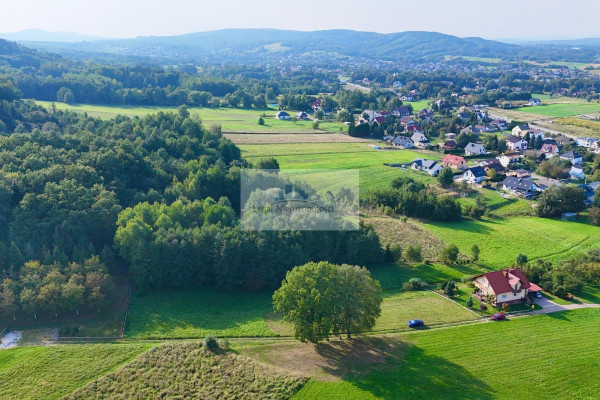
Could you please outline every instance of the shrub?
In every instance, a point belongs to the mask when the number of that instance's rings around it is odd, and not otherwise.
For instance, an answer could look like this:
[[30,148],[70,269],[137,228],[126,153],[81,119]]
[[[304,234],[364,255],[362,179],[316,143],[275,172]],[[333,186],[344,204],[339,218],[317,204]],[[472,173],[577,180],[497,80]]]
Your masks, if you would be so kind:
[[403,253],[403,258],[408,262],[414,262],[414,263],[422,261],[421,248],[419,245],[413,246],[412,245],[408,245],[405,249]]
[[258,125],[262,125],[261,126],[265,124],[265,122],[263,118],[261,117],[259,117],[258,121]]
[[472,297],[469,297],[469,298],[466,303],[466,306],[470,308],[474,307],[473,306],[473,301]]
[[510,305],[507,303],[503,303],[501,307],[503,311],[508,312],[510,309]]
[[409,279],[409,281],[413,286],[414,288],[418,290],[426,288],[428,285],[428,283],[422,279],[417,277]]
[[319,129],[319,125],[320,125],[318,121],[314,121],[312,124],[312,129],[315,130]]
[[213,352],[219,349],[219,344],[217,340],[214,336],[208,336],[203,339],[203,344],[204,348]]
[[451,244],[441,250],[439,256],[440,262],[445,263],[443,264],[449,265],[455,263],[457,260],[459,252],[459,250],[457,246],[453,244]]
[[481,303],[479,307],[480,309],[480,310],[484,311],[488,309],[487,305],[483,303]]

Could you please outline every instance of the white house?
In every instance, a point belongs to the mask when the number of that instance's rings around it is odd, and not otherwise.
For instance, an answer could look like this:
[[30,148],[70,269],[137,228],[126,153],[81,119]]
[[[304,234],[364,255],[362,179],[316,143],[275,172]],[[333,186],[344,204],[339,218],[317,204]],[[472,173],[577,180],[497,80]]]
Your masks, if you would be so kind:
[[413,148],[414,144],[411,138],[403,136],[398,136],[393,139],[392,144],[393,146],[403,148],[401,149]]
[[518,136],[512,135],[508,137],[506,141],[508,149],[514,151],[522,151],[527,150],[528,142]]
[[486,176],[485,170],[480,166],[471,167],[466,170],[462,175],[462,180],[471,184],[477,184],[483,182]]
[[442,164],[441,164],[436,161],[420,158],[416,158],[411,164],[411,169],[424,171],[433,176],[437,176],[443,168]]
[[583,159],[582,155],[576,152],[572,151],[569,151],[565,153],[561,155],[560,154],[560,159],[562,159],[570,161],[572,165],[582,164],[583,160]]
[[572,166],[570,171],[569,172],[571,179],[578,180],[585,179],[585,175],[582,166],[579,164]]
[[595,142],[600,142],[600,139],[595,137],[577,137],[576,142],[577,146],[582,147],[588,148]]
[[530,128],[528,124],[522,124],[515,126],[512,130],[512,135],[520,137],[523,137]]
[[282,120],[286,120],[290,119],[290,114],[284,111],[278,111],[275,115],[276,118]]
[[427,148],[430,144],[429,140],[427,138],[424,134],[419,132],[415,132],[411,137],[411,139],[415,146],[421,148]]
[[507,168],[521,162],[523,157],[521,154],[516,153],[512,153],[506,154],[506,153],[497,157],[497,158],[504,168]]
[[465,148],[465,155],[469,156],[482,155],[487,154],[487,152],[483,145],[470,142]]

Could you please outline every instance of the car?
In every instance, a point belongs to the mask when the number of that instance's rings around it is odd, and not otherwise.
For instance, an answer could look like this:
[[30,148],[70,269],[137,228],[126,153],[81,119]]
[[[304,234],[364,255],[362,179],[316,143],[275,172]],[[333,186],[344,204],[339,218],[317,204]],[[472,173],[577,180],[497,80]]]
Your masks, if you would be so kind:
[[536,292],[536,296],[535,294],[536,298],[537,298],[539,299],[543,297],[541,292],[540,291]]
[[503,313],[497,313],[491,316],[492,320],[493,320],[497,321],[506,319],[506,315]]
[[411,328],[415,328],[417,327],[424,326],[424,322],[423,320],[415,319],[413,320],[408,321],[408,326]]

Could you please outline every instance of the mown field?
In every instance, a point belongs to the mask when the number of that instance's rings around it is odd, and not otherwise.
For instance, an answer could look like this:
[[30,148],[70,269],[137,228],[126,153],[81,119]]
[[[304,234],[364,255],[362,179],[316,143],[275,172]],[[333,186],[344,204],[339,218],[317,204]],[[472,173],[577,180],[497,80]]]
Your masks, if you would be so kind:
[[[127,339],[165,339],[200,338],[211,335],[223,337],[259,337],[292,336],[293,332],[291,325],[283,321],[280,316],[273,314],[271,293],[230,293],[213,289],[196,289],[161,292],[160,294],[139,296],[132,299],[126,335]],[[432,324],[438,324],[475,319],[475,315],[450,301],[430,292],[401,292],[396,289],[413,276],[423,276],[417,271],[411,271],[409,266],[403,267],[390,265],[377,268],[373,275],[375,279],[380,279],[384,290],[383,294],[382,313],[373,331],[406,330],[406,321],[415,318],[422,318]]]
[[[318,130],[313,129],[311,120],[285,121],[274,118],[276,110],[272,109],[257,110],[253,109],[209,108],[189,107],[190,114],[199,116],[206,126],[221,124],[223,132],[272,133],[299,132],[303,133],[318,132],[338,132],[348,130],[344,123],[333,122],[322,122]],[[135,116],[142,117],[149,114],[160,112],[177,112],[177,107],[158,107],[146,106],[142,107],[132,106],[113,106],[82,104],[75,104],[71,105],[56,102],[55,105],[58,110],[68,110],[87,113],[91,116],[107,119],[113,118],[118,115]],[[35,101],[39,104],[47,108],[51,107],[52,102]],[[264,114],[265,125],[258,125],[258,118]],[[290,115],[294,116],[294,112],[289,111]]]
[[130,361],[138,355],[152,347],[151,344],[137,344],[101,344],[79,345],[63,345],[40,347],[24,347],[0,351],[0,398],[20,400],[29,399],[57,399],[70,393],[91,380],[104,375],[114,370],[119,366]]
[[515,217],[511,218],[486,218],[480,221],[465,220],[451,223],[424,223],[425,228],[445,242],[457,245],[463,254],[470,255],[470,250],[474,243],[481,249],[480,262],[497,269],[506,267],[513,262],[518,254],[525,254],[531,260],[543,257],[555,261],[571,257],[580,252],[600,244],[600,228],[581,223],[531,217]]
[[521,111],[530,114],[552,117],[567,117],[571,116],[592,113],[600,112],[600,103],[586,103],[559,103],[528,107],[523,107],[515,109],[515,111]]
[[[318,189],[324,186],[330,186],[332,182],[323,181],[318,174],[311,174],[309,170],[350,169],[359,169],[360,179],[360,190],[364,191],[377,188],[388,187],[392,180],[401,176],[409,176],[424,182],[431,182],[436,180],[425,173],[419,173],[410,170],[404,171],[399,168],[386,167],[383,163],[410,163],[414,158],[421,157],[432,159],[441,159],[440,153],[415,151],[411,150],[399,150],[377,151],[370,147],[365,143],[308,143],[300,145],[289,144],[255,145],[241,145],[242,155],[251,162],[266,157],[276,157],[282,169],[297,170],[307,170],[307,174],[301,178]],[[345,182],[335,182],[338,186],[343,186]]]
[[[383,344],[371,345],[363,356],[383,354],[380,360],[374,360],[367,366],[351,358],[351,349],[334,352],[327,346],[317,346],[313,351],[312,364],[301,367],[314,377],[292,398],[299,399],[502,399],[512,398],[593,399],[600,395],[600,373],[597,367],[597,360],[600,355],[600,309],[584,309],[574,311],[528,317],[515,318],[508,321],[483,323],[453,328],[386,337]],[[277,353],[248,349],[249,353],[256,354],[267,362],[276,362]],[[333,366],[323,363],[322,358],[331,355],[336,356]],[[309,349],[300,353],[307,364],[311,360]],[[285,354],[293,354],[293,349],[287,348]],[[294,362],[285,362],[295,366]]]

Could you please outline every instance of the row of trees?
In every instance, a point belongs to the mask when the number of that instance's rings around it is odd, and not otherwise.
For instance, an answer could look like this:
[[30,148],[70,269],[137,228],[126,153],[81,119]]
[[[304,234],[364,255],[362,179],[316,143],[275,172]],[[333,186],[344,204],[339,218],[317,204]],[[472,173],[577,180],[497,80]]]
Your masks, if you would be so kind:
[[410,178],[397,178],[391,183],[392,187],[388,189],[381,189],[368,192],[361,200],[361,205],[367,207],[387,209],[397,214],[411,217],[428,219],[442,221],[453,221],[460,220],[462,216],[462,210],[460,205],[456,200],[449,196],[438,196],[429,190],[425,185]]
[[55,263],[50,265],[42,264],[38,261],[28,261],[20,268],[19,273],[12,273],[0,283],[0,315],[11,315],[16,319],[17,312],[33,313],[36,319],[38,312],[50,312],[56,314],[60,312],[69,312],[78,313],[83,308],[99,308],[113,290],[114,284],[113,280],[107,273],[107,268],[100,260],[98,256],[94,256],[81,263],[71,263],[63,264]]

